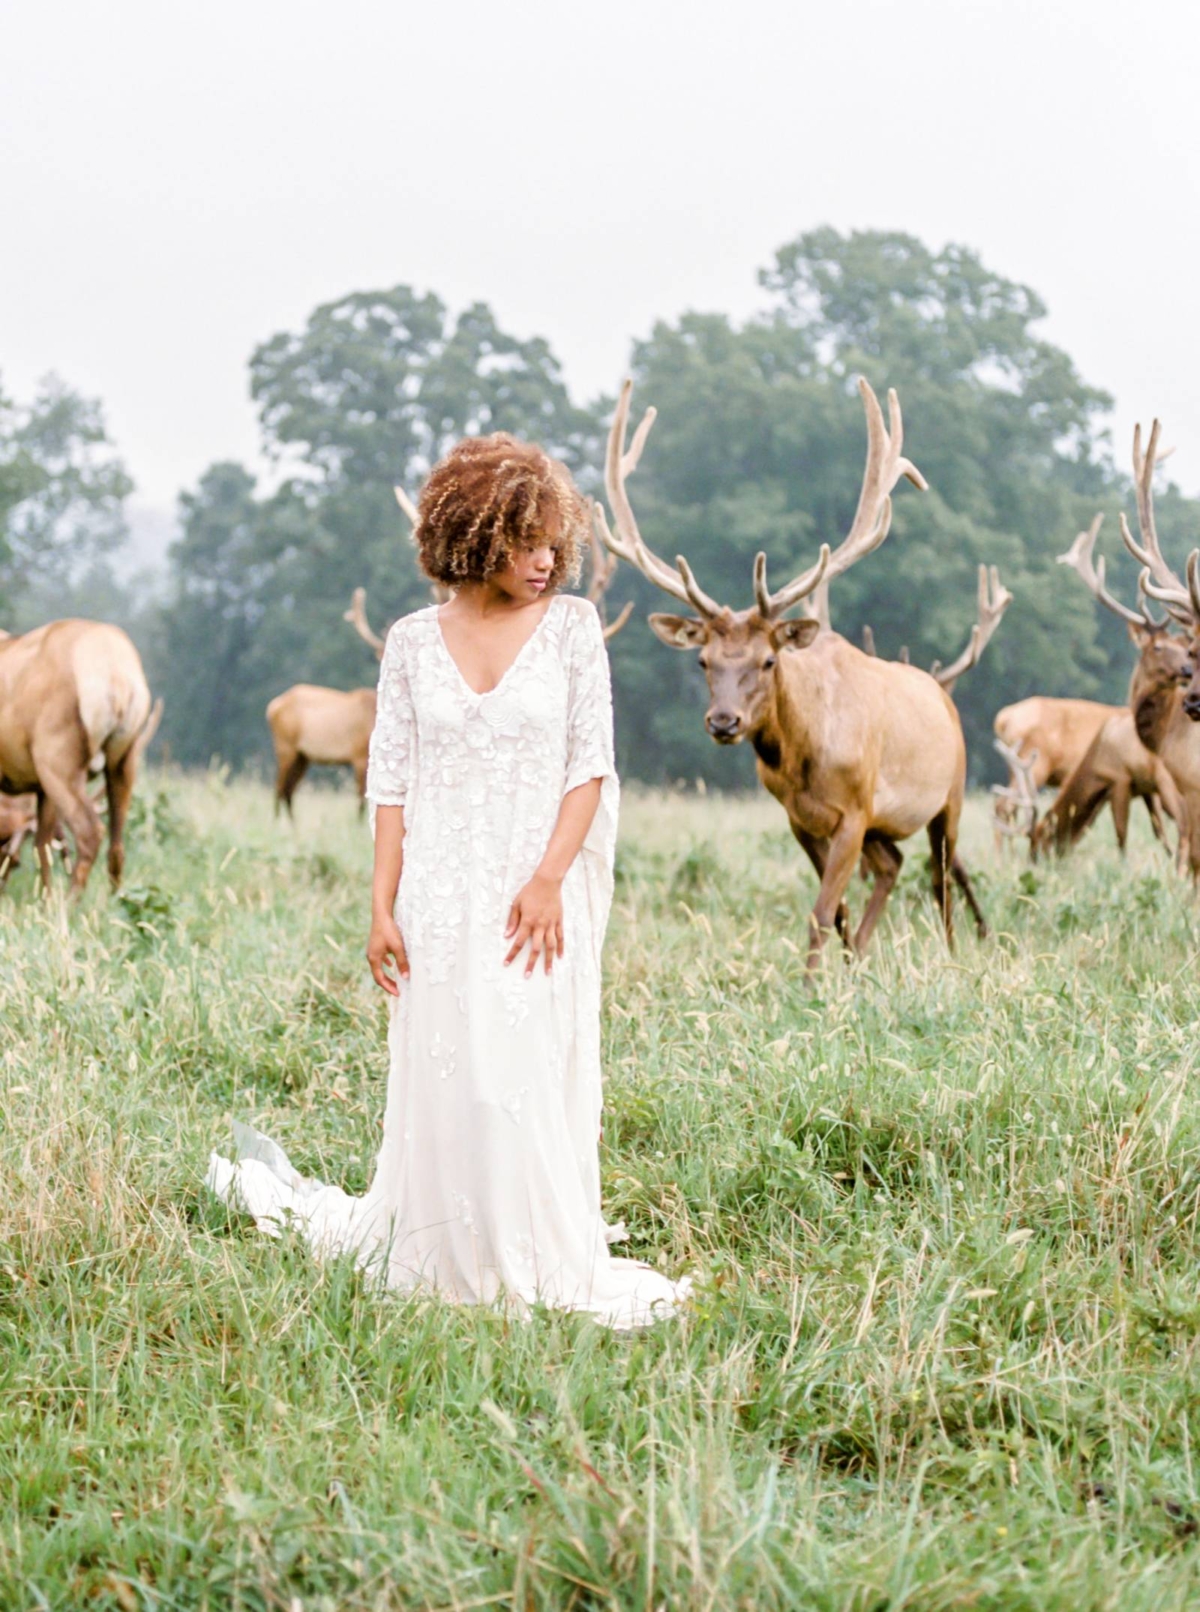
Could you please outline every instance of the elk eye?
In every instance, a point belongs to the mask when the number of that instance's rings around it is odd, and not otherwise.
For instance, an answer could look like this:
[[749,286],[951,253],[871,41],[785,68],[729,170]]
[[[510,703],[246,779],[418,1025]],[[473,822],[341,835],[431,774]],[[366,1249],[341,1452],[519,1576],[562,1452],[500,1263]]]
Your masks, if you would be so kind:
[[764,670],[770,669],[774,667],[776,663],[776,657],[772,655],[765,658],[762,664]]

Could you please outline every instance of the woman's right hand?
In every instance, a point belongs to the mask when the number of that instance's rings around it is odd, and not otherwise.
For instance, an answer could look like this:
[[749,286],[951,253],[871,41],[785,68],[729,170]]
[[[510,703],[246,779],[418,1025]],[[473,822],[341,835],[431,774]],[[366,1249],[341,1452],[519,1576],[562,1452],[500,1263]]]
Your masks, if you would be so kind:
[[407,980],[411,974],[403,939],[398,926],[391,914],[373,914],[367,946],[367,957],[373,978],[384,991],[394,996],[400,995],[398,981],[385,971],[385,965],[390,957],[398,977]]

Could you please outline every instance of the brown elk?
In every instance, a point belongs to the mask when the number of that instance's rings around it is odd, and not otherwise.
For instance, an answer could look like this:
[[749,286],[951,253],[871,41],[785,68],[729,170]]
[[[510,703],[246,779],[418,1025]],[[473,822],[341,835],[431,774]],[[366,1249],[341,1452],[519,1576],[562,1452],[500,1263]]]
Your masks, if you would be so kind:
[[53,622],[21,635],[0,638],[0,786],[7,795],[36,794],[38,812],[36,846],[43,887],[49,891],[51,845],[59,822],[65,823],[75,842],[76,856],[69,886],[73,895],[82,893],[101,846],[101,819],[86,789],[91,760],[100,757],[107,797],[109,842],[108,869],[114,888],[120,881],[124,866],[124,826],[141,756],[156,731],[162,710],[161,700],[153,706],[140,659],[129,637],[115,626],[77,619]]
[[1163,760],[1182,797],[1188,866],[1194,879],[1200,880],[1200,725],[1200,688],[1196,687],[1195,664],[1200,646],[1200,550],[1193,550],[1186,565],[1186,585],[1166,563],[1157,534],[1153,503],[1153,474],[1158,458],[1159,421],[1155,420],[1143,453],[1140,427],[1135,428],[1133,446],[1134,480],[1141,543],[1134,540],[1123,512],[1120,521],[1124,544],[1143,567],[1140,582],[1144,594],[1166,605],[1169,617],[1185,630],[1186,638],[1174,641],[1172,658],[1177,658],[1174,689],[1156,685],[1138,692],[1134,709],[1140,738]]
[[793,833],[819,875],[820,887],[809,925],[808,969],[815,969],[827,934],[834,927],[849,945],[846,889],[861,856],[876,878],[852,946],[864,949],[898,876],[903,858],[897,842],[925,827],[931,840],[934,895],[950,942],[953,937],[950,876],[959,884],[984,935],[983,917],[956,849],[966,770],[965,746],[959,716],[949,696],[930,674],[911,666],[870,657],[812,618],[787,618],[785,614],[883,543],[891,522],[891,491],[903,475],[921,489],[925,478],[902,454],[902,419],[896,394],[889,392],[889,430],[870,385],[859,380],[869,434],[867,458],[858,506],[848,535],[833,553],[823,544],[817,562],[772,594],[767,585],[765,554],[758,553],[753,566],[754,606],[735,612],[704,593],[682,555],[673,568],[652,552],[641,537],[626,490],[656,414],[649,408],[626,450],[631,381],[622,390],[608,443],[605,485],[616,528],[614,536],[599,505],[593,507],[597,529],[609,551],[632,565],[664,592],[695,609],[696,616],[653,614],[649,621],[658,638],[673,648],[697,648],[711,694],[705,727],[717,744],[752,743],[760,782],[783,804]]
[[1165,846],[1167,842],[1162,811],[1178,821],[1181,811],[1178,793],[1165,764],[1147,749],[1138,736],[1132,711],[1126,709],[1107,719],[1032,835],[1035,848],[1052,848],[1060,855],[1077,843],[1107,803],[1111,807],[1118,845],[1123,854],[1126,848],[1131,804],[1137,798],[1145,802],[1155,836]]
[[345,691],[298,683],[270,702],[266,709],[266,718],[272,737],[277,764],[275,791],[275,813],[282,803],[292,817],[294,792],[312,764],[352,767],[360,799],[364,797],[369,743],[375,719],[376,693],[372,687]]
[[0,890],[4,886],[13,868],[18,865],[21,850],[24,840],[35,831],[37,822],[37,797],[32,793],[10,798],[0,797]]

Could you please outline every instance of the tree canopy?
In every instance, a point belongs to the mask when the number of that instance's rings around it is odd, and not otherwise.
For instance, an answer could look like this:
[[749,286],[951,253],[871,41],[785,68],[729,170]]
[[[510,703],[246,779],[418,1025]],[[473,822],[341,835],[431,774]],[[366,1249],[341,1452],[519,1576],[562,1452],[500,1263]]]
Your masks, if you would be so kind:
[[[832,622],[855,641],[868,623],[882,655],[908,648],[918,665],[949,660],[964,644],[974,617],[976,566],[994,563],[1016,598],[982,662],[956,688],[976,780],[994,773],[990,724],[998,706],[1034,692],[1123,699],[1132,657],[1123,631],[1054,560],[1098,509],[1109,510],[1109,574],[1130,598],[1137,578],[1116,540],[1116,509],[1128,499],[1128,478],[1112,464],[1105,423],[1110,403],[1040,331],[1045,309],[1034,291],[996,273],[965,247],[934,250],[905,233],[822,229],[799,235],[759,274],[766,305],[748,321],[697,311],[658,325],[632,351],[636,409],[654,404],[659,419],[630,488],[646,540],[667,559],[686,553],[707,590],[735,608],[750,603],[753,554],[764,549],[775,586],[849,529],[865,462],[865,431],[856,377],[901,396],[907,449],[931,490],[897,489],[891,537],[833,587]],[[402,285],[352,294],[317,308],[301,330],[278,333],[252,355],[249,378],[273,475],[261,486],[239,465],[215,464],[180,502],[182,533],[171,552],[167,598],[141,630],[157,689],[166,699],[165,734],[180,761],[249,761],[268,754],[265,703],[296,680],[350,687],[375,681],[373,657],[341,619],[354,587],[365,586],[376,627],[427,602],[392,484],[416,493],[433,462],[460,436],[499,429],[539,441],[567,462],[588,490],[598,490],[611,403],[577,404],[546,341],[509,335],[483,303],[453,315],[435,295]],[[126,484],[92,405],[50,393],[22,416],[0,413],[0,601],[46,531],[64,564],[85,534],[102,544]],[[692,658],[664,649],[641,619],[662,600],[640,577],[620,572],[612,592],[643,607],[613,644],[620,765],[631,778],[748,783],[751,757],[712,746],[700,723],[706,689]],[[1171,489],[1159,497],[1160,529],[1179,560],[1200,527],[1197,505]]]
[[56,589],[61,591],[84,570],[118,548],[126,534],[122,506],[133,485],[108,438],[100,405],[69,389],[54,376],[43,382],[32,402],[21,406],[0,391],[0,612],[11,627],[33,624],[25,619],[35,596],[39,604]]

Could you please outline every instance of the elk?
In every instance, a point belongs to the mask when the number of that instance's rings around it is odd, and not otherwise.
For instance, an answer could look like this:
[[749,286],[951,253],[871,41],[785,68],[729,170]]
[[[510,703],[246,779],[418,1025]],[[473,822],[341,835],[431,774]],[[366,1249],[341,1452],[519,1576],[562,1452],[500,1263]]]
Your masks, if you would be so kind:
[[[1140,426],[1135,427],[1133,443],[1134,485],[1141,543],[1134,540],[1123,511],[1120,518],[1121,534],[1126,547],[1142,567],[1140,585],[1144,594],[1166,605],[1168,617],[1185,629],[1186,638],[1175,640],[1171,651],[1160,650],[1160,657],[1175,661],[1175,687],[1164,687],[1165,667],[1157,682],[1130,693],[1140,739],[1163,760],[1182,798],[1187,864],[1194,880],[1200,880],[1200,726],[1200,690],[1196,683],[1196,662],[1200,644],[1200,550],[1192,550],[1186,566],[1187,585],[1167,565],[1157,534],[1153,503],[1153,473],[1158,460],[1159,420],[1154,420],[1144,453]],[[1150,655],[1146,647],[1134,679],[1145,678],[1144,663]]]
[[[883,543],[891,523],[891,491],[902,476],[921,489],[925,478],[903,454],[902,416],[895,392],[888,392],[889,426],[869,385],[860,379],[869,445],[859,500],[849,532],[835,551],[823,544],[816,562],[773,593],[768,589],[765,553],[757,554],[753,568],[754,606],[736,612],[704,593],[683,555],[671,566],[651,551],[640,534],[625,485],[639,461],[656,412],[649,408],[626,448],[632,382],[623,385],[607,446],[606,489],[616,531],[612,531],[599,504],[592,506],[596,528],[608,551],[633,566],[664,592],[697,612],[691,616],[655,613],[648,619],[658,638],[671,648],[697,649],[711,694],[704,726],[717,744],[751,743],[760,781],[785,809],[792,832],[817,872],[821,886],[810,918],[807,969],[812,975],[831,928],[856,952],[864,950],[899,874],[903,858],[897,842],[925,827],[931,841],[933,890],[949,943],[953,941],[951,876],[967,898],[981,935],[987,931],[956,846],[967,767],[959,713],[947,693],[930,674],[911,666],[870,657],[816,620],[785,615]],[[845,895],[861,857],[875,874],[873,888],[851,943]]]
[[345,691],[298,683],[270,701],[265,711],[276,755],[275,812],[282,803],[293,817],[293,794],[312,763],[352,767],[361,803],[364,796],[369,743],[375,719],[376,692],[372,687]]
[[1106,720],[1031,837],[1035,849],[1052,847],[1060,855],[1076,844],[1107,803],[1111,806],[1118,846],[1123,854],[1126,848],[1131,804],[1134,799],[1144,799],[1156,838],[1167,846],[1162,810],[1178,822],[1181,812],[1178,793],[1167,767],[1139,739],[1132,710],[1125,709]]
[[13,868],[18,865],[21,850],[24,840],[35,831],[37,822],[37,799],[35,794],[26,794],[11,798],[0,797],[0,890],[4,887]]
[[50,891],[50,847],[60,820],[75,840],[76,856],[70,880],[71,896],[81,895],[100,850],[103,833],[100,818],[86,787],[92,757],[100,757],[107,797],[109,842],[108,871],[114,889],[120,882],[125,864],[124,828],[140,758],[156,731],[162,712],[162,700],[153,705],[140,659],[129,637],[118,627],[80,619],[55,621],[21,635],[0,637],[0,787],[6,795],[35,794],[37,805],[36,847],[43,889]]

